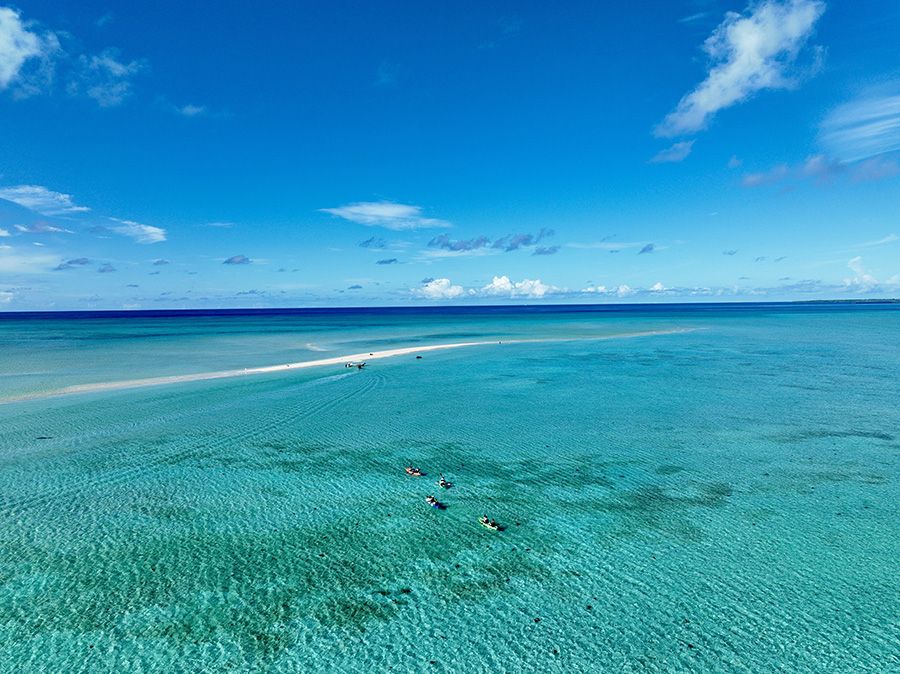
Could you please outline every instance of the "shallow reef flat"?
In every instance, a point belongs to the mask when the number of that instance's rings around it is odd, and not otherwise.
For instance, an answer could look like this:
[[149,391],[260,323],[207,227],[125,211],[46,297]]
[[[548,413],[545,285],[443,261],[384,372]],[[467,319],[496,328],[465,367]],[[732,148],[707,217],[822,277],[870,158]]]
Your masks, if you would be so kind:
[[[495,319],[420,326],[426,343],[454,340],[455,330],[475,342],[506,331],[517,339],[559,337],[573,326],[582,333],[701,328],[643,339],[524,342],[497,349],[457,349],[402,355],[349,371],[342,366],[33,400],[0,406],[0,671],[360,671],[883,672],[897,669],[897,586],[900,413],[895,404],[900,358],[894,348],[900,313],[827,313],[811,315],[602,319],[566,316],[564,325]],[[315,344],[344,353],[364,352],[356,336],[338,328]],[[492,532],[477,523],[482,513],[498,520],[505,530]],[[447,510],[429,508],[423,498],[434,492]],[[411,463],[428,473],[419,479],[403,473]],[[437,495],[439,472],[455,484]]]

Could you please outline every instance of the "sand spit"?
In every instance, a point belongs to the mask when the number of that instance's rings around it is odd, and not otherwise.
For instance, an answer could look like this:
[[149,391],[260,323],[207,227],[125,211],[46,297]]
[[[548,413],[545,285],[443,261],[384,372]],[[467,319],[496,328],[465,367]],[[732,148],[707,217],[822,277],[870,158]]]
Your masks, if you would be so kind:
[[0,399],[1,404],[53,397],[167,385],[247,376],[326,366],[342,365],[352,361],[367,361],[435,351],[482,346],[501,346],[509,344],[560,342],[575,341],[590,341],[644,337],[689,332],[693,329],[672,329],[614,334],[597,337],[576,338],[522,339],[462,342],[408,347],[352,354],[292,363],[210,372],[73,385],[51,391],[32,393]]

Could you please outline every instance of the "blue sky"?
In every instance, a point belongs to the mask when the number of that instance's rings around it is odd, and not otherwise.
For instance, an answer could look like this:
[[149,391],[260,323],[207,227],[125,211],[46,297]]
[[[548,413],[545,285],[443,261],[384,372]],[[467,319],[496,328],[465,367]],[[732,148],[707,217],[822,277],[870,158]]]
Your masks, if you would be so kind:
[[823,0],[657,2],[653,11],[620,3],[463,2],[299,3],[286,7],[233,3],[23,2],[7,6],[0,4],[0,310],[540,302],[612,302],[811,299],[900,296],[900,5],[890,0],[857,3]]

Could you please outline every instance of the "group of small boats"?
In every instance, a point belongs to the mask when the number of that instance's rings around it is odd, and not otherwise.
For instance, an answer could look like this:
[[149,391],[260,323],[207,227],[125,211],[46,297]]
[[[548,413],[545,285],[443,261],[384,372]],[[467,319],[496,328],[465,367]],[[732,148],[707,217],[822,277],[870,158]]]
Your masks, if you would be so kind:
[[[503,528],[494,520],[489,518],[485,515],[478,519],[481,525],[492,530],[499,531]],[[440,510],[444,510],[447,506],[433,495],[428,495],[425,499],[426,503],[431,507]],[[425,477],[427,474],[419,468],[409,464],[405,469],[406,474],[413,477]],[[444,475],[439,473],[439,479],[436,483],[441,489],[449,489],[453,487],[453,483],[445,479]]]

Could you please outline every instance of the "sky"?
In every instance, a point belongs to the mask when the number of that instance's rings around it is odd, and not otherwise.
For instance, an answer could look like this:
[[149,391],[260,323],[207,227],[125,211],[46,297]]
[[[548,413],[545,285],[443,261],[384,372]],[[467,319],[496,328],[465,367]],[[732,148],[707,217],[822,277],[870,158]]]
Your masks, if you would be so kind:
[[654,3],[438,2],[216,3],[23,1],[11,6],[0,0],[0,311],[455,304],[755,301],[900,297],[900,4],[893,0],[660,1]]

